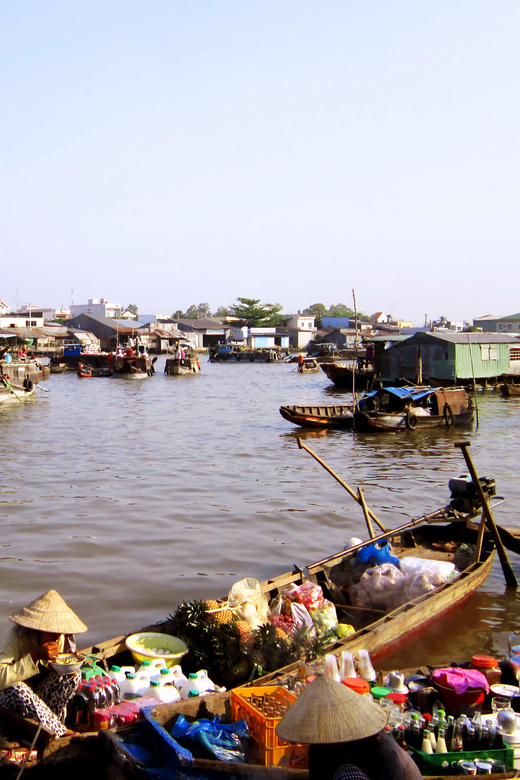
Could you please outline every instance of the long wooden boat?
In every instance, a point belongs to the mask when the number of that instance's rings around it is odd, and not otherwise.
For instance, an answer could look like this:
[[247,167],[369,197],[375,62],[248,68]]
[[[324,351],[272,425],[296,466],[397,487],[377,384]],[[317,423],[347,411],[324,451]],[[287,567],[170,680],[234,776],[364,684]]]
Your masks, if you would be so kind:
[[355,381],[355,390],[369,390],[376,385],[377,377],[375,371],[370,368],[356,368],[356,366],[339,363],[321,363],[320,366],[322,370],[327,376],[336,386],[351,390]]
[[520,397],[520,384],[511,383],[507,382],[501,385],[500,385],[499,389],[501,393],[504,397]]
[[111,370],[108,366],[106,367],[95,367],[87,363],[78,362],[77,367],[77,375],[81,378],[105,377],[109,377],[113,374]]
[[354,416],[355,429],[361,431],[395,431],[414,430],[418,428],[449,428],[460,425],[466,425],[472,422],[474,414],[472,398],[464,388],[403,387],[385,387],[364,396],[357,404]]
[[282,417],[290,422],[303,427],[310,428],[342,428],[347,429],[352,428],[353,420],[353,409],[352,405],[324,405],[322,406],[281,406],[279,410]]

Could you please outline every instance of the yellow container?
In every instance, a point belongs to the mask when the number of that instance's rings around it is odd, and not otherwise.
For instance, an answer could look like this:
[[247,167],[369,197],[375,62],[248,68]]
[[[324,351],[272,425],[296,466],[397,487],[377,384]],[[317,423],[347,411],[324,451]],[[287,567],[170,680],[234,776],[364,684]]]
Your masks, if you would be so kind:
[[165,634],[148,632],[133,634],[126,639],[126,646],[131,651],[134,661],[140,664],[144,660],[154,660],[159,659],[163,660],[166,667],[171,667],[179,664],[183,656],[188,652],[188,648],[184,641],[178,638]]

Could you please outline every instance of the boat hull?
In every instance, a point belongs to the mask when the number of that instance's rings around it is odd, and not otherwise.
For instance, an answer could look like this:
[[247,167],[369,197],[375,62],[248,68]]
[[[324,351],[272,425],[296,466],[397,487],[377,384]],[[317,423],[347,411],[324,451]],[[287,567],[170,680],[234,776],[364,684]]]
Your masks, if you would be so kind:
[[368,390],[375,384],[376,378],[375,372],[371,369],[358,369],[351,366],[334,363],[321,363],[320,368],[336,386],[352,390],[354,382],[356,390]]
[[505,397],[520,397],[520,384],[505,383],[500,386],[500,390],[501,394]]
[[282,406],[279,411],[282,417],[292,423],[299,426],[309,428],[334,428],[351,429],[353,424],[353,415],[351,406],[341,405],[332,405],[330,406]]
[[197,357],[192,358],[167,358],[165,366],[164,373],[169,376],[190,375],[196,374],[200,372],[200,362]]
[[461,414],[453,415],[453,422],[448,425],[446,419],[443,415],[433,415],[425,416],[402,413],[370,412],[359,411],[354,414],[354,425],[355,429],[362,432],[377,431],[401,431],[428,428],[449,428],[453,426],[468,425],[473,421],[475,413],[471,410]]

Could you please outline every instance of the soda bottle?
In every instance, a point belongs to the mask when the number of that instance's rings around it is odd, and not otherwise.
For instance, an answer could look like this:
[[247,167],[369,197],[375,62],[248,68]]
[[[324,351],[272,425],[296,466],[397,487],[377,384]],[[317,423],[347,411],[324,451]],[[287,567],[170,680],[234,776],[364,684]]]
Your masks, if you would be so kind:
[[438,753],[448,753],[447,746],[445,735],[445,728],[439,727],[438,735],[437,744],[435,752]]
[[80,684],[75,694],[67,708],[67,715],[65,721],[65,725],[69,728],[74,729],[74,727],[80,724],[86,724],[88,721],[88,699],[86,693],[86,685]]

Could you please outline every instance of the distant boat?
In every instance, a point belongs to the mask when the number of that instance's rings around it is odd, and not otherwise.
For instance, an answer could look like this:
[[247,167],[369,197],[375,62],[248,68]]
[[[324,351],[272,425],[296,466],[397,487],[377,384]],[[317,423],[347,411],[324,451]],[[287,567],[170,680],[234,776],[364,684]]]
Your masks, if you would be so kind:
[[509,383],[504,383],[499,387],[501,394],[505,397],[520,397],[520,384]]
[[352,405],[324,405],[322,406],[281,406],[279,410],[282,417],[290,422],[302,427],[311,428],[352,428],[353,422],[353,416]]
[[385,431],[414,430],[418,428],[434,428],[468,424],[473,420],[474,410],[471,397],[464,388],[400,387],[386,387],[367,394],[357,404],[354,416],[354,428],[359,431]]
[[305,357],[302,362],[298,363],[298,372],[300,373],[319,372],[320,366],[317,360],[314,358]]

